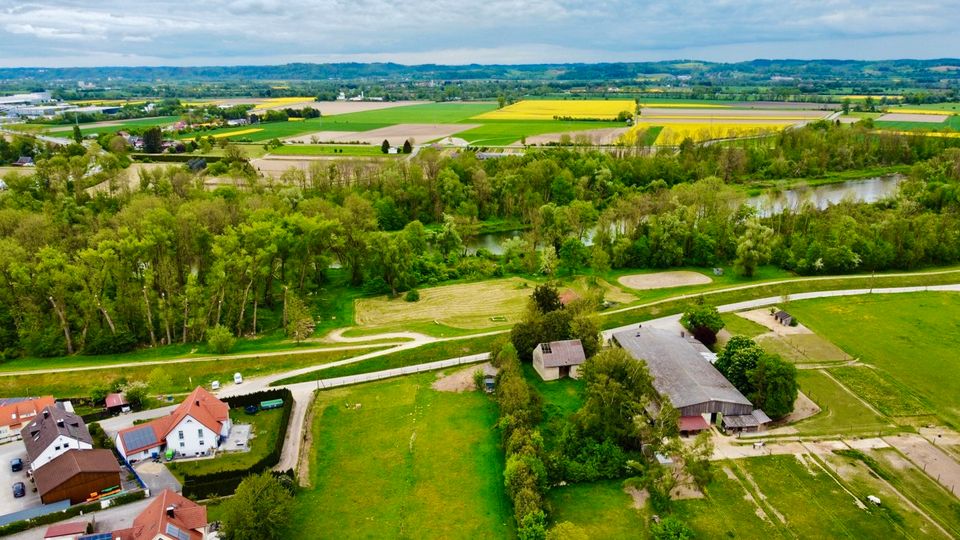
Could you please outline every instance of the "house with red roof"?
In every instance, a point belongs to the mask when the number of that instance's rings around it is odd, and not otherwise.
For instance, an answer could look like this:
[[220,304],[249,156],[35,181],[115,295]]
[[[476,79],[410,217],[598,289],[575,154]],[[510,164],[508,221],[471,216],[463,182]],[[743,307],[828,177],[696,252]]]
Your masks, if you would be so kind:
[[131,528],[113,531],[112,540],[207,540],[207,516],[206,507],[197,504],[169,489],[164,489],[135,519]]
[[193,457],[207,455],[215,451],[226,438],[231,428],[228,405],[215,397],[202,387],[198,386],[170,415],[122,430],[116,436],[116,450],[130,462],[137,461],[159,455],[165,450],[173,450],[178,456]]
[[45,396],[41,397],[0,398],[0,444],[19,438],[23,426],[45,408],[55,404],[54,396]]

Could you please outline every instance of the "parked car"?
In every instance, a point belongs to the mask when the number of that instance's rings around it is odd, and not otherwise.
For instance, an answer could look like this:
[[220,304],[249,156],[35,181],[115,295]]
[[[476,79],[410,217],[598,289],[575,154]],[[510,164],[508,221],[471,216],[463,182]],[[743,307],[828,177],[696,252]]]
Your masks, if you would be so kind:
[[235,384],[239,384],[243,383],[243,379],[241,373],[238,372],[234,374],[234,382]]
[[214,390],[219,390],[220,388],[220,384],[219,380],[214,380],[216,381],[212,381],[211,385],[211,389]]
[[25,486],[24,482],[17,482],[13,484],[13,497],[18,498],[24,497],[26,493]]
[[10,461],[11,467],[11,472],[17,472],[23,470],[23,460],[20,458],[15,458]]

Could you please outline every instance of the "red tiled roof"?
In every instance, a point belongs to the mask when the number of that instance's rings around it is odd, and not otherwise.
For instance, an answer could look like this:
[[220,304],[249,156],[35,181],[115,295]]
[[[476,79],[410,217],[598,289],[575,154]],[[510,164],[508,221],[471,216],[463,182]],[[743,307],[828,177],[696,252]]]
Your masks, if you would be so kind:
[[571,302],[580,298],[579,294],[573,290],[568,288],[559,294],[559,299],[561,304],[565,306]]
[[105,401],[105,405],[109,408],[122,406],[129,405],[125,397],[122,393],[111,393],[106,396]]
[[[197,504],[166,488],[136,517],[132,528],[114,531],[112,536],[125,540],[152,540],[159,534],[168,535],[167,526],[171,525],[188,534],[191,540],[200,540],[203,535],[195,529],[202,530],[207,524],[207,518],[206,507]],[[173,517],[167,516],[167,508],[173,506]]]
[[62,536],[73,535],[78,535],[86,533],[88,522],[71,522],[69,523],[56,524],[49,527],[44,534],[44,539]]
[[[169,434],[185,417],[190,416],[212,431],[219,435],[221,431],[221,425],[229,419],[229,406],[215,397],[202,387],[198,386],[170,415],[153,420],[147,424],[154,430],[156,441],[136,448],[124,448],[126,455],[161,445]],[[123,434],[143,428],[143,424],[120,430],[121,440]]]
[[700,431],[709,429],[710,426],[702,416],[697,415],[695,416],[684,416],[679,419],[679,431]]
[[39,398],[7,399],[0,399],[0,426],[9,426],[12,428],[19,428],[27,419],[31,418],[37,414],[45,407],[55,405],[55,399],[51,396],[44,396]]

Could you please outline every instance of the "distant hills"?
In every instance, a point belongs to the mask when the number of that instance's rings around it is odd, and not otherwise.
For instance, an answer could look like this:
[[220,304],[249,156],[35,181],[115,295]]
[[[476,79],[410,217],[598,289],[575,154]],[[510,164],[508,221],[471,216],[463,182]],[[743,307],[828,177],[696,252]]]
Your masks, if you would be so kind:
[[845,60],[756,60],[734,63],[719,63],[690,60],[627,63],[496,65],[404,65],[393,63],[346,63],[324,64],[300,63],[260,66],[136,67],[33,68],[0,68],[0,80],[30,80],[39,82],[120,80],[130,82],[147,82],[159,80],[210,81],[238,80],[281,81],[377,80],[384,81],[456,81],[487,80],[556,82],[561,81],[633,81],[649,78],[654,80],[677,77],[703,82],[715,81],[719,83],[771,81],[786,82],[791,80],[810,81],[838,80],[867,82],[896,81],[912,81],[924,85],[960,80],[960,59],[945,58],[929,60],[895,60],[873,61]]

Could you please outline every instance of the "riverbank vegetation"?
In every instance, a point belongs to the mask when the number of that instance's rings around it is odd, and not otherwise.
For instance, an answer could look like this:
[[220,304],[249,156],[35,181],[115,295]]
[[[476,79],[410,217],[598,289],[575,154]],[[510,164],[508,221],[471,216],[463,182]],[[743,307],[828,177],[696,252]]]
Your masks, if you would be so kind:
[[[338,299],[381,293],[393,294],[456,280],[477,280],[510,275],[547,278],[625,269],[720,266],[735,263],[744,271],[769,263],[799,274],[836,274],[950,264],[960,261],[957,186],[960,181],[960,141],[887,135],[817,123],[764,142],[709,146],[682,144],[676,153],[619,156],[573,148],[532,151],[523,156],[481,161],[471,151],[452,155],[425,148],[414,160],[362,166],[324,165],[289,172],[279,184],[257,181],[239,153],[233,151],[222,172],[248,177],[247,187],[203,188],[204,174],[179,165],[142,173],[138,191],[120,186],[92,193],[85,188],[106,181],[126,158],[123,147],[43,149],[32,175],[6,175],[0,208],[0,349],[6,357],[121,353],[141,347],[206,342],[209,330],[219,325],[244,337],[310,326],[290,319],[313,317],[318,329],[349,325],[354,311]],[[913,167],[899,199],[873,204],[843,203],[821,211],[807,204],[774,216],[759,218],[750,207],[739,205],[733,185],[753,179],[793,177],[887,165]],[[522,224],[526,232],[504,242],[502,255],[464,249],[479,225],[489,220]],[[330,265],[342,266],[347,282],[336,281]]]

